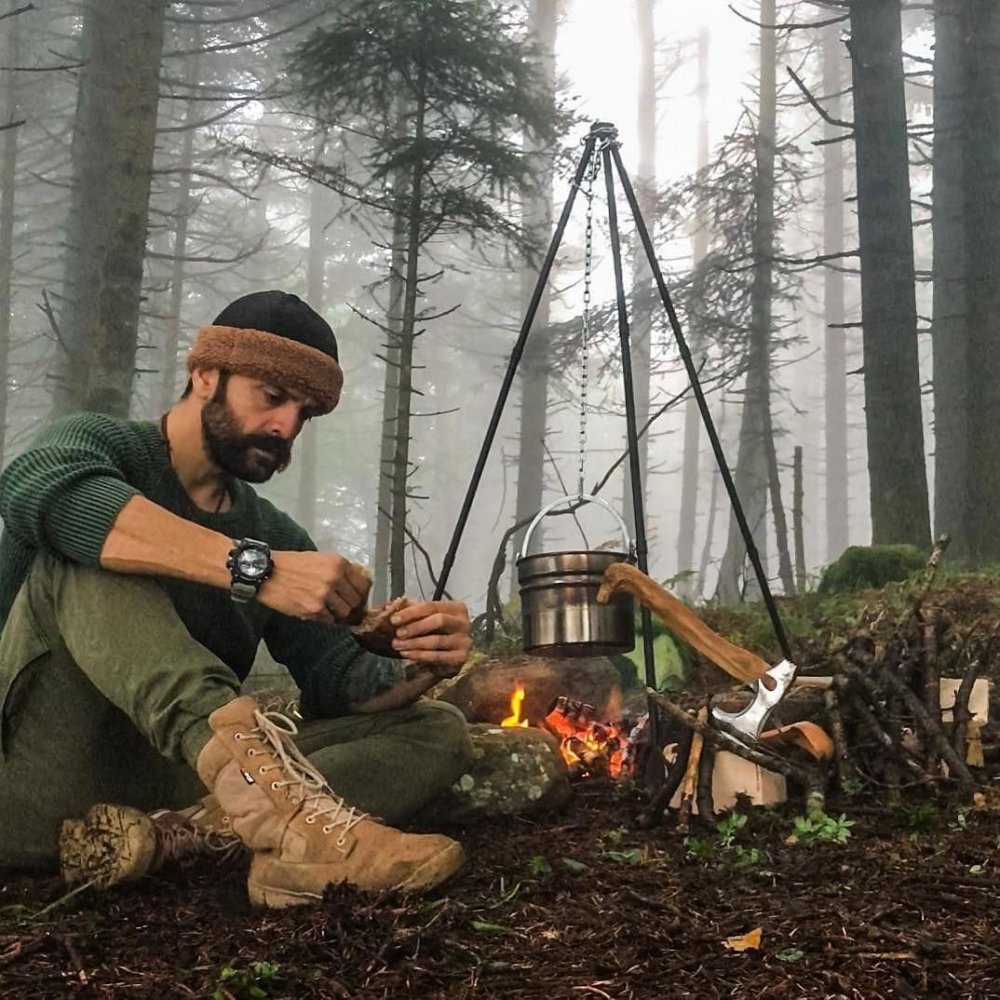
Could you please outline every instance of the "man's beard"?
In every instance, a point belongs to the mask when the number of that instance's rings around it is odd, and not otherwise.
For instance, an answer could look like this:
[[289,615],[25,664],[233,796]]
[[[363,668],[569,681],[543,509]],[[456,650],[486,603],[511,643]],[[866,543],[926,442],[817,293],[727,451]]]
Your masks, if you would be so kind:
[[268,481],[274,473],[284,471],[291,459],[291,442],[272,435],[243,433],[226,400],[226,384],[221,380],[212,398],[202,409],[202,425],[204,441],[210,457],[226,473],[247,482],[260,483]]

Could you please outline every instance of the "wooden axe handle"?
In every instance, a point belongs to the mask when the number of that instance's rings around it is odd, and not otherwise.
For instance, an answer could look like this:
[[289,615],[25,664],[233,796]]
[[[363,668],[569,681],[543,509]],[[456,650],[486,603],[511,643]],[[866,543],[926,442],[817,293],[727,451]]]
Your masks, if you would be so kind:
[[613,592],[624,591],[633,595],[640,603],[658,616],[671,631],[719,667],[741,682],[751,683],[759,680],[769,690],[773,690],[776,681],[767,674],[769,667],[765,661],[751,652],[726,640],[702,622],[688,606],[629,563],[614,563],[606,568],[597,597],[598,602],[605,603]]

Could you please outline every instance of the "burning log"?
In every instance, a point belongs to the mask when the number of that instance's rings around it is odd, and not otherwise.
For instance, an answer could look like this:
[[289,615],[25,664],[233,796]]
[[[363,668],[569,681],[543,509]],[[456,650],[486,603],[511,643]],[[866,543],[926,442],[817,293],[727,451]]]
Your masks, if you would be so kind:
[[595,719],[596,709],[591,705],[562,696],[554,701],[543,721],[542,725],[560,739],[560,748],[571,769],[578,776],[606,775],[617,778],[623,774],[626,762],[627,741],[617,726],[610,722],[600,722]]

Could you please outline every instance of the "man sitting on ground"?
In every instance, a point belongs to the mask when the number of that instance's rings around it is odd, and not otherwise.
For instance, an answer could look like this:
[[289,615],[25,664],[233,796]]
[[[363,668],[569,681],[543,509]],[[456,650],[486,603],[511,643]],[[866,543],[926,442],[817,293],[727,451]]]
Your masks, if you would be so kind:
[[[457,779],[472,757],[465,720],[454,707],[419,697],[441,678],[458,672],[470,649],[469,617],[464,603],[416,602],[393,614],[395,658],[364,651],[345,625],[366,606],[370,581],[364,568],[337,554],[318,552],[306,532],[247,485],[266,481],[288,465],[293,442],[306,421],[334,409],[343,381],[334,333],[322,318],[294,295],[268,290],[239,298],[199,333],[187,361],[191,380],[182,399],[157,423],[121,420],[87,412],[53,423],[0,477],[0,804],[0,866],[45,868],[60,860],[66,877],[109,883],[151,871],[169,854],[179,829],[194,837],[232,830],[252,852],[248,886],[254,904],[283,907],[320,898],[327,883],[344,881],[363,889],[427,889],[453,874],[463,861],[460,845],[441,835],[417,835],[394,829]],[[298,729],[239,693],[262,639],[298,684],[303,721]]]

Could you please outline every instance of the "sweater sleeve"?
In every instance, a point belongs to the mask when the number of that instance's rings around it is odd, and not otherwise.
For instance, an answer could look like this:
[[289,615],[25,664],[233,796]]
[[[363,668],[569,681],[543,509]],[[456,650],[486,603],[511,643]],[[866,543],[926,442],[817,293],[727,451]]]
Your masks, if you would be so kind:
[[271,619],[264,635],[264,640],[273,658],[287,667],[300,691],[300,711],[305,719],[338,717],[349,713],[348,685],[351,677],[383,674],[383,664],[391,665],[389,672],[394,678],[396,661],[375,655],[361,648],[347,628],[303,621],[276,613]]
[[[371,653],[360,646],[347,627],[308,622],[276,613],[271,615],[262,636],[272,657],[288,669],[300,691],[300,711],[305,719],[332,718],[351,713],[350,704],[359,703],[392,686],[398,680],[401,661]],[[315,551],[317,547],[309,535],[286,515],[266,504],[269,520],[279,526],[277,541],[280,547],[302,551]]]
[[7,530],[23,545],[49,550],[78,563],[96,565],[106,538],[122,507],[141,490],[129,482],[128,471],[141,446],[124,423],[99,414],[81,413],[63,419],[46,428],[29,448],[9,465],[0,476],[0,515]]

